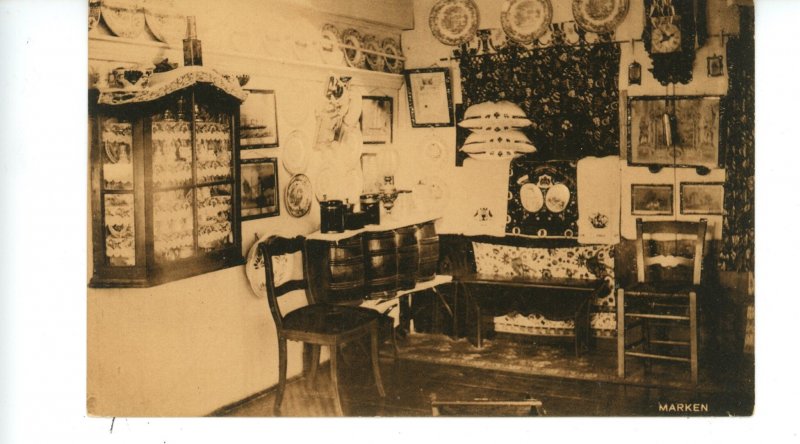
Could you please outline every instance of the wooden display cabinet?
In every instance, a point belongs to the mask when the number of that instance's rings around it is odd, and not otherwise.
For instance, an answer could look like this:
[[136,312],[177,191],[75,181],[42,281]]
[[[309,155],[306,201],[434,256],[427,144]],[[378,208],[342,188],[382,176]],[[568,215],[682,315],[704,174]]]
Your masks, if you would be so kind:
[[199,70],[169,74],[167,84],[161,91],[142,88],[146,95],[141,101],[136,90],[127,96],[123,90],[110,97],[94,92],[95,100],[90,97],[91,152],[90,158],[93,273],[89,286],[94,287],[147,287],[228,267],[242,264],[239,201],[239,161],[237,135],[240,99],[209,82],[196,81]]

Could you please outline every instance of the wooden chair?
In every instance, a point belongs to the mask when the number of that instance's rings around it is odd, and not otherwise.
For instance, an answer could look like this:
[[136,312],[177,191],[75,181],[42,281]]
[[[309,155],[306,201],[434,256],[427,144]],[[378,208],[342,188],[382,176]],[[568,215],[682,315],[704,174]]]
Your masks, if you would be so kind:
[[[378,360],[378,331],[380,314],[376,311],[365,308],[324,303],[318,303],[313,300],[306,277],[309,276],[307,261],[303,260],[303,278],[299,280],[291,280],[276,286],[274,276],[273,257],[300,252],[305,254],[305,241],[304,237],[287,238],[272,236],[258,246],[265,260],[268,305],[276,326],[279,352],[279,383],[274,406],[274,413],[279,416],[286,383],[287,359],[287,340],[303,342],[311,346],[311,366],[308,379],[313,383],[318,366],[321,346],[328,346],[330,350],[331,381],[336,411],[338,415],[343,415],[338,388],[337,371],[337,353],[339,346],[369,336],[371,341],[371,358],[375,382],[380,396],[385,397]],[[304,290],[308,304],[283,315],[278,304],[278,298],[293,290]]]
[[[655,360],[689,364],[692,384],[698,384],[698,296],[700,288],[704,245],[707,223],[703,218],[699,222],[667,221],[644,222],[637,218],[636,264],[637,268],[636,283],[618,288],[617,296],[617,338],[618,376],[624,379],[626,375],[626,357],[645,359],[645,371],[650,370],[650,364]],[[639,337],[631,341],[635,328],[641,329]]]

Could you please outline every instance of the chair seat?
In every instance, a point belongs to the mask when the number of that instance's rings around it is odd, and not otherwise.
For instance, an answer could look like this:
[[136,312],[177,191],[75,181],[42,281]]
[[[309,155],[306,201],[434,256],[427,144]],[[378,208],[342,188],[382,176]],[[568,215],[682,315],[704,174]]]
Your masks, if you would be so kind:
[[636,283],[624,288],[625,296],[656,297],[671,297],[688,296],[690,292],[694,291],[695,293],[699,293],[699,286],[690,284],[682,283],[658,282],[660,283]]
[[324,303],[320,303],[302,307],[287,314],[283,320],[283,329],[308,333],[326,335],[339,335],[352,331],[357,330],[372,321],[380,318],[380,314],[373,310],[360,307],[344,306]]

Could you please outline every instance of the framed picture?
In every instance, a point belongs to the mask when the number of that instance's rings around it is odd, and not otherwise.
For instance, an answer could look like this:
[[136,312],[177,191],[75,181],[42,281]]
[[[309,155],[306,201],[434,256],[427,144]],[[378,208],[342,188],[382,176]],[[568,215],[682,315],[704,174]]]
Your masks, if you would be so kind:
[[448,68],[427,68],[421,69],[406,70],[404,73],[406,82],[412,127],[445,127],[452,126],[454,122],[452,110],[452,98],[450,72]]
[[368,144],[386,144],[392,142],[393,102],[393,98],[386,96],[363,96],[362,101],[361,128],[363,137],[363,143]]
[[680,208],[681,214],[689,215],[691,214],[714,215],[722,215],[724,212],[724,188],[723,183],[703,183],[685,182],[680,184]]
[[677,96],[643,96],[628,98],[628,107],[627,130],[628,136],[628,164],[633,165],[695,167],[715,168],[719,166],[719,97]]
[[673,215],[673,185],[669,184],[646,185],[644,184],[633,184],[631,188],[631,214],[636,215]]
[[240,148],[247,149],[276,147],[279,143],[278,138],[277,117],[276,96],[274,90],[248,90],[249,94],[247,98],[240,107],[240,123],[239,127],[240,137]]
[[241,159],[240,164],[240,197],[241,219],[247,220],[280,215],[277,158],[259,158],[257,159]]
[[717,77],[722,76],[724,71],[723,64],[723,57],[720,55],[715,55],[707,57],[707,75],[710,77]]

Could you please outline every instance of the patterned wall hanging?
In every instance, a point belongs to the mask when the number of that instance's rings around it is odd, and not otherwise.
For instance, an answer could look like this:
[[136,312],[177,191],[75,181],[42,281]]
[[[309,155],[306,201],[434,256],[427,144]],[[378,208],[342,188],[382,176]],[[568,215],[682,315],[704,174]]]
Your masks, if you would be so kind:
[[619,45],[612,43],[572,46],[557,46],[527,50],[517,45],[507,45],[494,53],[471,55],[462,51],[459,56],[464,108],[483,102],[507,100],[520,106],[532,122],[531,126],[523,129],[537,149],[534,158],[543,160],[558,159],[573,160],[588,156],[602,156],[619,154],[618,80],[620,53]]
[[720,270],[744,272],[754,270],[754,242],[755,178],[754,157],[755,143],[754,132],[755,100],[754,21],[753,8],[740,8],[740,35],[727,43],[726,68],[729,75],[729,94],[722,99],[720,106],[721,116],[720,120],[721,130],[720,140],[726,174],[724,204],[725,212],[722,228],[722,241],[717,262]]
[[544,237],[562,237],[573,238],[577,236],[577,221],[578,217],[576,169],[576,163],[572,161],[559,161],[537,162],[517,160],[511,162],[509,174],[508,203],[508,211],[506,233]]

